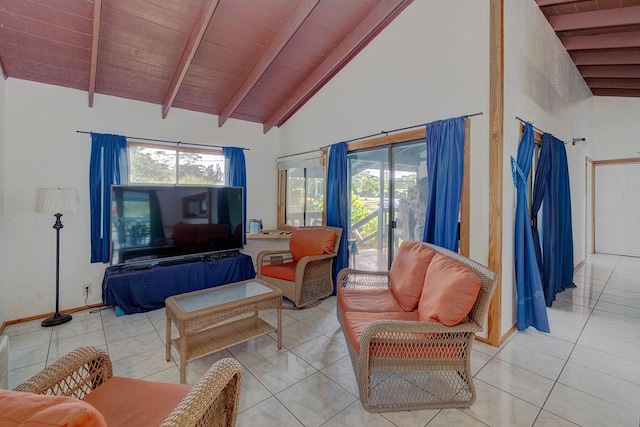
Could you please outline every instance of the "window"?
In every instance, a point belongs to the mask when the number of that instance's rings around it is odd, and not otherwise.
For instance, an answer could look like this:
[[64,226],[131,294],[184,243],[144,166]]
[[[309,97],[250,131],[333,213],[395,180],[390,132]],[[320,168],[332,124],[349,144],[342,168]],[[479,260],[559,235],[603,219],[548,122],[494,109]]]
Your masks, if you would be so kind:
[[220,149],[200,149],[189,147],[174,147],[159,145],[152,145],[128,142],[129,168],[129,182],[143,184],[174,184],[207,185],[225,185],[225,159]]
[[278,158],[279,180],[278,229],[285,229],[291,227],[323,225],[325,222],[325,202],[324,198],[325,190],[325,154],[320,151]]

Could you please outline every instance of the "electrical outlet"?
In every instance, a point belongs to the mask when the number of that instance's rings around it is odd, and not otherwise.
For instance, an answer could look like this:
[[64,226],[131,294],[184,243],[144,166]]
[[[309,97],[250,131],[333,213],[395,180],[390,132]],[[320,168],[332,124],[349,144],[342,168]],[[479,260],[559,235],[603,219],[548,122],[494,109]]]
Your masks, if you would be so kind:
[[89,296],[87,295],[91,294],[92,288],[91,284],[85,284],[83,288],[83,295],[85,296]]

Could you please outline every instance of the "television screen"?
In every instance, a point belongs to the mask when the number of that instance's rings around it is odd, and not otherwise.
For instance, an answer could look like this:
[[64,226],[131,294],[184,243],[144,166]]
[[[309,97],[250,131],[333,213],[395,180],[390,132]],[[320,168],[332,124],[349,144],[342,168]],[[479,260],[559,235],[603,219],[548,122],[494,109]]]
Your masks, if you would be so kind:
[[111,192],[111,265],[173,257],[176,258],[242,248],[244,231],[243,216],[243,196],[242,187],[113,185]]

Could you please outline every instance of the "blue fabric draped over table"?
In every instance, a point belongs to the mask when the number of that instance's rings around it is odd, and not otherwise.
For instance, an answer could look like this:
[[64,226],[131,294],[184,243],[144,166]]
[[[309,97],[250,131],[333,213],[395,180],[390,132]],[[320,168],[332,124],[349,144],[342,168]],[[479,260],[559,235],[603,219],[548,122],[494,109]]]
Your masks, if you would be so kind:
[[[235,147],[223,147],[223,154],[227,160],[226,183],[228,186],[241,187],[243,188],[243,223],[246,227],[247,222],[246,219],[247,212],[246,205],[247,195],[246,172],[246,163],[243,149]],[[243,229],[243,243],[246,244],[246,233]]]
[[108,267],[105,271],[102,286],[102,297],[104,304],[116,306],[126,314],[145,312],[164,307],[166,297],[250,279],[256,277],[251,257],[245,254],[241,254],[233,257],[207,261],[200,261],[174,265],[157,265],[143,269],[138,269],[134,266],[118,266]]
[[[541,151],[535,176],[532,209],[532,225],[534,244],[539,269],[541,273],[542,287],[544,292],[546,305],[551,307],[557,293],[566,289],[576,287],[573,283],[573,271],[574,265],[570,192],[568,168],[566,152],[564,142],[550,134],[543,134]],[[542,205],[542,239],[540,239],[537,227],[537,214]],[[542,249],[539,241],[542,240]]]
[[465,117],[449,119],[433,122],[426,125],[426,150],[428,181],[428,194],[423,241],[435,244],[457,252],[459,244],[459,213],[464,167]]
[[348,228],[350,209],[348,198],[348,188],[347,145],[345,141],[331,145],[329,153],[327,172],[327,194],[326,198],[327,220],[327,225],[342,228],[343,231],[339,248],[337,255],[333,262],[333,272],[334,289],[333,293],[335,296],[337,289],[337,274],[342,269],[348,267]]
[[118,135],[91,133],[92,143],[90,162],[90,178],[89,182],[91,221],[91,262],[109,262],[109,247],[111,239],[111,225],[110,221],[111,207],[111,185],[128,183],[128,166],[126,137]]
[[527,181],[530,171],[535,143],[532,125],[528,122],[525,126],[523,136],[518,148],[517,161],[511,156],[511,164],[514,183],[516,187],[517,197],[514,232],[514,257],[516,277],[516,291],[517,301],[516,310],[517,326],[518,330],[523,330],[531,326],[543,332],[550,332],[540,274],[537,263],[533,240],[527,195],[528,191]]

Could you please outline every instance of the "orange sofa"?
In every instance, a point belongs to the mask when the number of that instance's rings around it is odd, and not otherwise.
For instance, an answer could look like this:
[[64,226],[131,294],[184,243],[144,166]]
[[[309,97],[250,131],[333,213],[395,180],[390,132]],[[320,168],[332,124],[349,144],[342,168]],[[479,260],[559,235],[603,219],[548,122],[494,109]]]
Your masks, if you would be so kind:
[[396,411],[435,408],[468,407],[476,400],[470,365],[471,348],[475,333],[482,331],[489,304],[496,285],[497,275],[485,267],[468,258],[438,246],[416,242],[404,242],[399,248],[389,272],[375,272],[343,269],[338,276],[338,304],[337,315],[347,342],[363,407],[371,412]]

